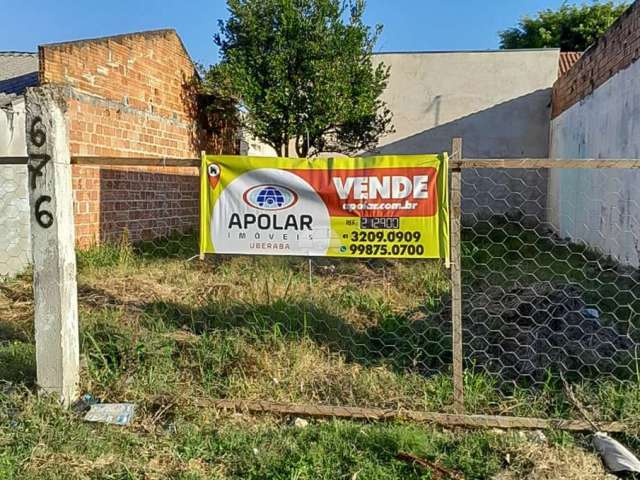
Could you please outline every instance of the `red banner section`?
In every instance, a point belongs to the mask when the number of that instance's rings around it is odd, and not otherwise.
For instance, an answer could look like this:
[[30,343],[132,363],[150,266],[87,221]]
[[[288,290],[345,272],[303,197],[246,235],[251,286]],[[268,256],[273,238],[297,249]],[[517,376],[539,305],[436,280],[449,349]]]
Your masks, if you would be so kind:
[[341,170],[323,169],[287,170],[303,179],[313,187],[325,203],[331,216],[342,217],[429,217],[438,213],[437,170],[431,167],[412,167],[410,168],[382,168]]

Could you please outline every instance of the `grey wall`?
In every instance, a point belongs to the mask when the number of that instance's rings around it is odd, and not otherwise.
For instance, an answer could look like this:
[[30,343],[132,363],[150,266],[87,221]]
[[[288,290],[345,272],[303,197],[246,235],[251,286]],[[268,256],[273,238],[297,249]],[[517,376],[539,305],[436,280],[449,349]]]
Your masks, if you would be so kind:
[[[562,236],[587,243],[625,263],[640,266],[640,172],[629,170],[614,171],[594,170],[556,170],[550,171],[549,192],[550,221]],[[551,156],[555,158],[640,158],[640,62],[636,62],[607,81],[590,95],[552,120]]]
[[[391,67],[391,78],[383,97],[393,112],[396,132],[382,139],[375,153],[392,154],[433,153],[449,150],[452,137],[461,136],[464,140],[464,156],[479,158],[548,157],[550,92],[558,71],[559,51],[549,50],[380,54],[375,57]],[[547,180],[545,174],[537,171],[517,171],[480,170],[464,172],[463,180],[463,211],[467,217],[507,213],[515,209],[542,218],[547,199]],[[29,257],[29,233],[26,173],[25,167],[0,167],[0,212],[0,274],[14,273],[25,267]],[[24,155],[24,116],[17,104],[17,113],[11,120],[0,110],[0,155]]]
[[[383,96],[394,115],[395,133],[383,138],[376,152],[384,154],[432,153],[450,150],[451,139],[456,136],[463,137],[463,153],[466,158],[484,158],[548,157],[551,88],[558,75],[559,51],[554,49],[542,50],[489,51],[483,52],[402,53],[380,54],[375,57],[390,67],[391,75],[388,87]],[[493,170],[465,171],[463,178],[463,212],[467,215],[484,216],[517,210],[543,218],[546,198],[546,173],[536,171],[512,170],[508,172]]]
[[[30,236],[29,211],[27,183],[28,178],[26,165],[0,165],[0,277],[19,273],[25,269],[30,261]],[[22,98],[17,98],[12,104],[0,110],[0,156],[26,156],[25,127],[25,119],[24,102]]]

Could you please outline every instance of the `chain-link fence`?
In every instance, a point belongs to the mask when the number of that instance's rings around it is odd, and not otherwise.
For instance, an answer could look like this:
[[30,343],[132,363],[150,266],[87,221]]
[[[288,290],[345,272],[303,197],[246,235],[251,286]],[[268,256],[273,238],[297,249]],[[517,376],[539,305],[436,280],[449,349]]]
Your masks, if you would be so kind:
[[[197,353],[199,380],[209,395],[219,398],[428,411],[450,411],[453,398],[451,292],[450,273],[443,262],[239,257],[216,256],[203,261],[186,260],[196,254],[195,237],[179,236],[136,244],[131,254],[138,273],[145,279],[127,284],[127,296],[136,298],[146,326],[192,335],[199,340],[215,337],[210,351]],[[478,169],[462,169],[462,330],[466,412],[553,415],[551,397],[562,396],[563,380],[581,390],[586,402],[602,389],[637,381],[640,296],[638,265],[638,206],[628,188],[624,170]]]
[[[84,370],[83,389],[105,397],[126,399],[159,394],[306,405],[312,411],[318,405],[340,406],[347,413],[362,408],[424,412],[452,412],[454,395],[452,339],[451,272],[442,261],[345,260],[317,258],[214,256],[199,261],[195,234],[178,233],[134,244],[125,241],[80,251],[78,256],[80,319]],[[462,168],[462,329],[465,412],[540,417],[577,416],[566,397],[565,384],[571,385],[579,402],[585,402],[596,419],[621,419],[640,382],[638,342],[640,338],[639,197],[632,187],[633,171],[612,169],[564,169]]]
[[0,218],[0,277],[11,276],[21,272],[28,266],[30,259],[30,251],[29,208],[27,184],[27,166],[12,160],[12,163],[0,164],[0,209],[1,213]]
[[638,269],[640,246],[640,197],[632,182],[637,173],[627,169],[484,169],[464,170],[463,179],[463,319],[465,362],[469,369],[487,374],[496,379],[502,391],[507,393],[518,387],[540,388],[563,377],[568,381],[581,384],[611,381],[618,382],[638,382],[638,342],[640,338],[640,273]]

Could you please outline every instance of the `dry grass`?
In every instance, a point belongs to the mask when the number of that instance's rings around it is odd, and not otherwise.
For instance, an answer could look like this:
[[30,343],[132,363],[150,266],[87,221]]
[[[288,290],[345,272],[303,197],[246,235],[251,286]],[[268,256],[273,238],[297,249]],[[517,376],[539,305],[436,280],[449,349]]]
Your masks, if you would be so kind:
[[[204,262],[186,260],[193,252],[179,241],[136,250],[129,246],[107,247],[79,255],[79,302],[83,361],[82,390],[107,401],[133,401],[139,405],[135,426],[121,430],[81,422],[76,416],[30,394],[19,385],[32,386],[35,378],[30,275],[0,284],[0,377],[18,391],[0,394],[0,478],[14,478],[419,478],[419,471],[394,460],[397,451],[409,451],[465,472],[468,478],[488,478],[503,469],[507,453],[512,459],[505,478],[572,478],[573,468],[584,472],[583,478],[601,478],[596,457],[577,446],[539,445],[510,436],[464,431],[448,432],[433,428],[398,424],[368,425],[346,422],[315,422],[303,432],[280,420],[195,409],[193,399],[203,396],[447,411],[452,403],[446,328],[433,318],[448,302],[448,276],[442,266],[434,262],[353,262],[313,261],[310,277],[306,259],[220,257]],[[491,378],[468,371],[465,378],[467,408],[472,412],[571,417],[578,415],[553,382],[538,391],[518,390],[505,397]],[[595,417],[613,420],[637,419],[640,413],[640,390],[609,383],[580,385],[576,392]],[[566,477],[549,477],[553,471]]]
[[0,339],[6,339],[10,338],[15,339],[27,340],[33,337],[33,310],[31,284],[31,276],[27,273],[15,279],[6,280],[4,283],[0,283],[0,318],[4,320],[0,324]]
[[576,446],[558,446],[547,443],[529,442],[516,443],[514,448],[508,453],[511,463],[510,468],[496,476],[494,480],[612,480],[617,477],[607,474],[601,460],[597,454],[587,449]]

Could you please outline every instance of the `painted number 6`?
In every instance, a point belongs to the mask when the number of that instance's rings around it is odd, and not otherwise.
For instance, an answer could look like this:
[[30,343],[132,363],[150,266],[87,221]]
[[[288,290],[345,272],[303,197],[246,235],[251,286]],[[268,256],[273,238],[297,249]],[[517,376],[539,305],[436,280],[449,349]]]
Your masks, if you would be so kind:
[[36,200],[35,207],[35,215],[37,223],[42,227],[46,229],[52,226],[53,222],[53,217],[52,213],[46,210],[41,210],[42,204],[51,202],[52,198],[46,195],[43,195]]

